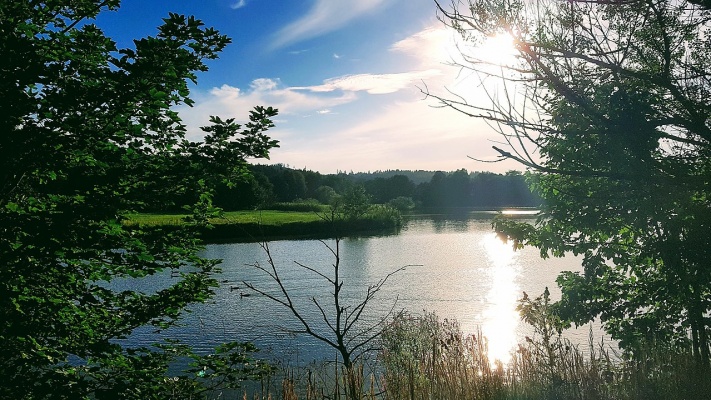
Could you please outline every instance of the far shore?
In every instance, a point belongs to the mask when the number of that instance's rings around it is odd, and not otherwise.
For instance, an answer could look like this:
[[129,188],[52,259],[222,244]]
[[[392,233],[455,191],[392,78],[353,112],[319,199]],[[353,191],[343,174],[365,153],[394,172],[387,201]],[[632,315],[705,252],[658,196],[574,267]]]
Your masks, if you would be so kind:
[[[211,220],[213,228],[203,231],[202,236],[207,243],[253,242],[294,239],[319,239],[339,237],[397,234],[401,226],[401,221],[392,219],[365,217],[334,223],[326,220],[323,213],[310,211],[244,210],[225,212],[223,217]],[[431,209],[417,210],[403,215],[403,219],[416,218],[460,218],[489,219],[500,213],[515,218],[533,218],[537,213],[538,209],[510,207],[498,210],[474,209]],[[144,228],[160,228],[164,229],[177,228],[184,225],[185,214],[144,213],[130,215],[125,224],[131,226],[140,226]]]

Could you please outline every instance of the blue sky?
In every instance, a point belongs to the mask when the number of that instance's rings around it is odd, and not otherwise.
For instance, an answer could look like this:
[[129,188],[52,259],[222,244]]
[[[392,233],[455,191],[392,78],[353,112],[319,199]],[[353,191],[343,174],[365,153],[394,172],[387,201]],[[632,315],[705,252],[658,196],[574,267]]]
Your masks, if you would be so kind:
[[425,85],[434,93],[445,94],[450,90],[471,99],[486,101],[476,79],[447,64],[457,55],[455,34],[438,22],[434,0],[309,0],[299,1],[277,0],[124,0],[119,11],[100,15],[97,24],[122,47],[130,46],[132,39],[154,34],[168,12],[193,15],[232,38],[233,42],[216,60],[209,63],[209,71],[200,75],[191,97],[197,102],[193,108],[182,107],[180,111],[193,139],[199,139],[199,126],[206,124],[210,115],[243,119],[254,105],[272,106],[281,110],[270,136],[280,141],[281,147],[272,151],[271,162],[328,173],[339,171],[369,171],[395,169],[455,170],[460,168],[501,172],[520,167],[511,163],[480,163],[467,158],[493,159],[492,140],[497,140],[497,134],[482,121],[469,118],[450,110],[439,108],[433,99],[426,99],[419,89]]

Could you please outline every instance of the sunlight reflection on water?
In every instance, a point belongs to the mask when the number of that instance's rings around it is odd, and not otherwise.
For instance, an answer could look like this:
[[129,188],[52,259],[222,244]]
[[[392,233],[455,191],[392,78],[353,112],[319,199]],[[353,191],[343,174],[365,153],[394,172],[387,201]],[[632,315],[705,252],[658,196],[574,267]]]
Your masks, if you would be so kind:
[[520,289],[516,282],[520,273],[520,267],[517,263],[517,257],[518,253],[514,252],[510,244],[504,243],[492,233],[483,237],[480,242],[484,248],[491,266],[486,272],[491,285],[486,297],[486,307],[483,311],[483,322],[481,328],[483,335],[487,338],[489,354],[491,361],[498,360],[505,364],[511,360],[511,351],[517,343],[516,331],[518,326],[520,317],[516,311],[516,300],[520,293]]

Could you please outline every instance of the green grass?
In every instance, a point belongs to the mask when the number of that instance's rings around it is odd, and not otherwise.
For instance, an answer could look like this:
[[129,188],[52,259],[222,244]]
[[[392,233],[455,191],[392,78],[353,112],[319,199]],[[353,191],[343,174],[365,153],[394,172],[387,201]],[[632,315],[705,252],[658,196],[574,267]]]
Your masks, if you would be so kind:
[[[322,218],[324,214],[313,211],[293,211],[271,210],[226,212],[222,217],[211,220],[212,229],[202,229],[200,234],[203,240],[208,243],[241,242],[303,238],[328,238],[378,232],[394,232],[401,224],[400,214],[396,210],[375,205],[366,213],[354,219],[340,219],[332,222]],[[177,228],[184,224],[185,214],[159,214],[130,214],[125,222],[126,226],[150,229],[166,229]]]
[[[269,210],[250,211],[239,211],[225,212],[223,218],[214,219],[210,221],[215,225],[252,224],[257,223],[264,226],[279,226],[292,223],[307,223],[321,220],[320,216],[314,212],[279,211]],[[130,225],[153,226],[180,226],[183,222],[184,214],[130,214],[126,223]]]

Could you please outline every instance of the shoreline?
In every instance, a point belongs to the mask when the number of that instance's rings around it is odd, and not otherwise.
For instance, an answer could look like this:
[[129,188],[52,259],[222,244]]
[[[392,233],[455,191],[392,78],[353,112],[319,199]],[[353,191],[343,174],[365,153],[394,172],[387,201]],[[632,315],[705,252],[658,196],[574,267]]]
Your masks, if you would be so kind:
[[[287,240],[324,239],[339,237],[375,236],[397,234],[406,220],[418,218],[490,219],[500,213],[511,218],[532,218],[536,216],[537,209],[513,207],[498,210],[468,209],[431,209],[415,210],[396,219],[392,218],[376,217],[366,215],[352,220],[326,221],[315,212],[285,211],[270,210],[225,212],[225,217],[212,220],[212,227],[201,232],[201,238],[208,244],[231,243],[244,243],[266,241]],[[147,228],[176,229],[182,225],[184,214],[146,214],[129,215],[125,225]]]

